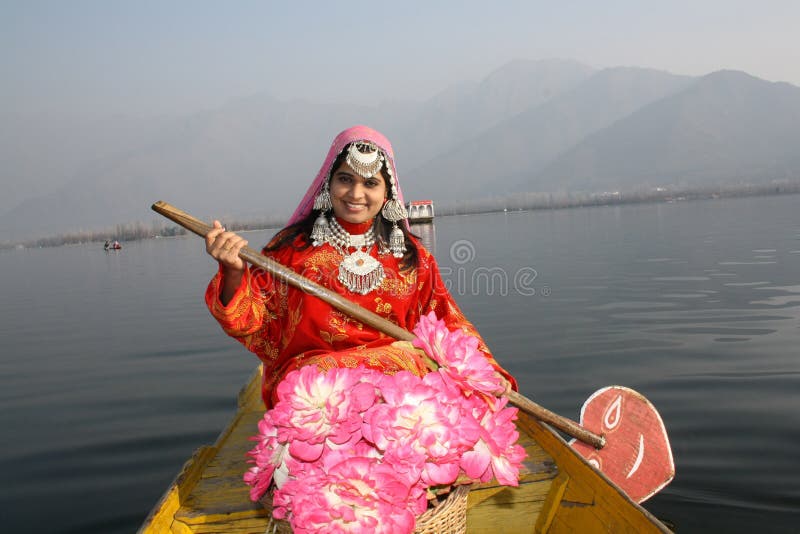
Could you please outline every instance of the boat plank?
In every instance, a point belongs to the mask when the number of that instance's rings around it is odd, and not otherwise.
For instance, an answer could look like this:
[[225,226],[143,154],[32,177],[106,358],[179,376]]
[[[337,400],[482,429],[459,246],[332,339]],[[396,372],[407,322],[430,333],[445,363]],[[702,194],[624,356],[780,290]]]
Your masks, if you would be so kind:
[[546,453],[538,443],[525,433],[521,431],[518,443],[526,449],[526,458],[520,471],[520,487],[501,486],[496,480],[476,486],[469,494],[467,516],[467,532],[471,534],[495,534],[498,530],[517,533],[532,533],[539,512],[550,489],[552,479],[556,477],[558,470],[551,456]]
[[187,524],[200,524],[208,522],[218,522],[220,517],[241,518],[266,517],[266,513],[260,504],[251,502],[249,498],[249,487],[242,481],[242,476],[248,468],[246,453],[254,444],[248,438],[257,432],[257,424],[263,414],[263,410],[254,412],[239,412],[230,430],[218,446],[218,450],[205,467],[202,475],[175,515],[176,518]]
[[[498,491],[489,499],[485,500],[478,506],[467,509],[467,532],[471,534],[495,534],[500,531],[519,533],[533,533],[537,518],[542,508],[551,486],[551,480],[540,480],[540,481],[523,484],[518,488],[506,487]],[[471,492],[470,499],[474,498]]]
[[147,517],[139,529],[139,533],[150,532],[158,533],[163,532],[172,532],[172,525],[175,515],[181,507],[181,503],[194,487],[202,475],[202,469],[218,451],[214,446],[203,446],[195,451],[191,458],[186,462],[181,470],[162,497]]

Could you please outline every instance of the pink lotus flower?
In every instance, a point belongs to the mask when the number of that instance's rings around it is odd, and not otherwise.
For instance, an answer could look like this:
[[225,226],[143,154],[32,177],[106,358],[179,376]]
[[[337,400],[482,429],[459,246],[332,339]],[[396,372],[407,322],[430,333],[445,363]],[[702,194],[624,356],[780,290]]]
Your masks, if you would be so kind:
[[477,418],[480,424],[480,437],[474,446],[473,450],[465,452],[461,459],[461,466],[469,477],[485,482],[495,477],[501,485],[518,486],[519,469],[526,455],[525,451],[520,445],[516,444],[519,436],[514,423],[518,410],[514,408],[505,408],[508,398],[502,398],[495,410],[487,406],[482,415]]
[[352,457],[334,464],[301,481],[297,479],[285,485],[283,489],[275,492],[275,516],[289,519],[295,533],[338,532],[367,533],[411,533],[415,524],[414,514],[408,509],[409,485],[387,465],[374,458]]
[[324,374],[312,366],[307,366],[289,373],[277,387],[278,400],[272,412],[272,419],[278,427],[278,437],[281,442],[289,443],[289,453],[301,460],[314,461],[322,454],[326,440],[333,444],[341,444],[359,440],[361,435],[361,412],[372,405],[377,398],[374,386],[362,379],[366,369],[360,368],[355,370],[335,368]]
[[405,371],[381,380],[380,387],[384,402],[375,405],[364,414],[363,436],[385,452],[385,460],[409,471],[421,468],[420,478],[427,485],[450,484],[457,479],[459,472],[459,460],[463,452],[469,449],[477,438],[477,429],[472,425],[462,422],[461,411],[457,402],[451,396],[449,403],[447,392],[434,388],[423,380]]
[[285,480],[285,459],[287,452],[286,446],[277,440],[277,429],[272,422],[269,411],[258,423],[259,430],[258,443],[248,454],[251,458],[248,462],[256,464],[244,474],[244,481],[251,486],[250,497],[253,501],[259,500],[266,492],[274,476],[278,486]]
[[502,380],[485,355],[478,350],[479,340],[461,330],[450,331],[443,320],[437,320],[434,311],[421,317],[413,332],[417,337],[412,343],[415,347],[422,349],[441,366],[439,371],[447,382],[460,389],[466,397],[476,392],[483,393],[491,404],[493,397],[504,392],[505,386]]

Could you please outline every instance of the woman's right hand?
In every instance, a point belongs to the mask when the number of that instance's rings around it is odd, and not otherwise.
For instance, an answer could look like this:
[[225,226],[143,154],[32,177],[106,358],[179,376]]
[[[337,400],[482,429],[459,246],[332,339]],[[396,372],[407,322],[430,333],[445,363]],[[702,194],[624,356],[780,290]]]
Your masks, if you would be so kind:
[[242,273],[245,268],[245,263],[239,256],[240,250],[249,242],[233,232],[226,231],[218,220],[214,220],[213,228],[205,237],[207,253],[216,260],[227,270],[232,273]]

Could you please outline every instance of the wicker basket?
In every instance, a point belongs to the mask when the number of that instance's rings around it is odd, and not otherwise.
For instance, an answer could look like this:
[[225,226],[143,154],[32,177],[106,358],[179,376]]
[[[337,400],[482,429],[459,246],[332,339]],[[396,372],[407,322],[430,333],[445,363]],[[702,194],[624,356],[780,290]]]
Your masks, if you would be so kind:
[[[464,534],[466,530],[467,499],[470,489],[470,485],[460,485],[448,495],[446,499],[417,517],[414,534]],[[266,530],[266,534],[292,534],[291,526],[287,521],[274,519],[272,515],[272,492],[270,491],[261,500],[268,513],[270,520]]]
[[449,494],[447,498],[435,507],[428,510],[418,517],[416,523],[415,534],[464,534],[466,530],[467,499],[470,489],[470,485],[459,485]]

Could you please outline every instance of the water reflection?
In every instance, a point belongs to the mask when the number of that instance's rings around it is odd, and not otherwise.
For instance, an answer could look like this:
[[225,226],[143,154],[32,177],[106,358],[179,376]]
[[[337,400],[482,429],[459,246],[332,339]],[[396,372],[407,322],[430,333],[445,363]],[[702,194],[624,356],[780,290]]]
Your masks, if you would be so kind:
[[429,223],[423,223],[413,224],[410,226],[411,232],[419,237],[425,247],[436,257],[436,232],[434,222]]

